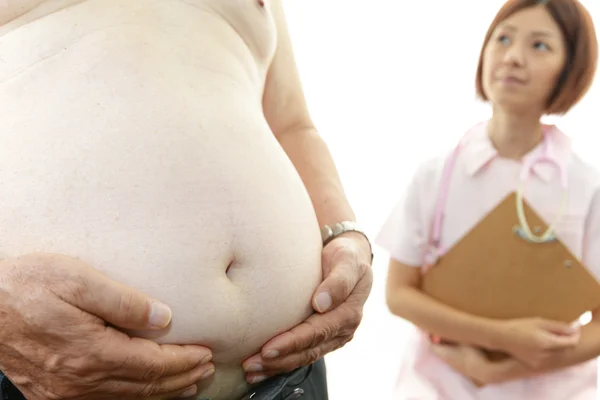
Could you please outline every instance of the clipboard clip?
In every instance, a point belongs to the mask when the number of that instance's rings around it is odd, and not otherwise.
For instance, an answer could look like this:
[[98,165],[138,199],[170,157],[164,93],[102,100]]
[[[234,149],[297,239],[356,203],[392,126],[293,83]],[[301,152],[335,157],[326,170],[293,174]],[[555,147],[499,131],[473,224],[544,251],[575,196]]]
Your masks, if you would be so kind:
[[525,229],[521,226],[517,225],[513,227],[513,231],[517,236],[526,241],[530,243],[540,244],[541,243],[547,243],[554,242],[558,240],[556,236],[552,231],[547,234],[541,241],[539,239],[533,240],[531,235],[527,233]]
[[513,232],[523,239],[530,243],[535,243],[537,244],[553,242],[557,240],[555,232],[555,227],[557,223],[563,216],[567,202],[567,195],[566,184],[557,214],[556,219],[547,227],[546,231],[541,234],[537,233],[538,228],[536,228],[532,231],[527,220],[524,209],[524,202],[523,197],[524,185],[522,181],[521,184],[516,192],[516,208],[519,224],[513,228]]

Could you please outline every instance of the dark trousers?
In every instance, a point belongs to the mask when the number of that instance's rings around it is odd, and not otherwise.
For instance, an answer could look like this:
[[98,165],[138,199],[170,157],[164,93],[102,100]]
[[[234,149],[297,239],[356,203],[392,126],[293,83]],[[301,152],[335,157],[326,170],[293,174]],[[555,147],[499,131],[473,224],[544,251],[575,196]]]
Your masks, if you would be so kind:
[[[304,367],[287,374],[270,378],[253,389],[251,392],[244,396],[242,400],[328,400],[326,373],[326,368],[323,358],[310,366]],[[0,371],[0,400],[26,400],[22,395]]]
[[328,400],[325,360],[321,359],[313,364],[306,367],[300,368],[288,374],[274,377],[264,382],[243,397],[241,400]]

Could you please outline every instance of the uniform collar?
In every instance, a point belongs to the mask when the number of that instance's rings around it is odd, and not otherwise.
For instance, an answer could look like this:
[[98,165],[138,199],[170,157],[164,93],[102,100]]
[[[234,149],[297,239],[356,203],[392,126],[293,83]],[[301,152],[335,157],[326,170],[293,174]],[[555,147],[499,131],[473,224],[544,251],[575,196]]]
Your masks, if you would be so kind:
[[[477,125],[469,131],[463,140],[461,152],[467,174],[470,176],[475,176],[485,169],[491,162],[499,156],[488,134],[488,126],[489,120]],[[547,136],[549,148],[549,157],[563,169],[569,160],[571,150],[571,143],[570,138],[561,131],[554,125],[543,125],[544,132]],[[548,182],[555,176],[556,170],[556,166],[550,163],[544,162],[533,163],[532,170],[536,175],[546,182]],[[521,163],[528,161],[530,159],[543,156],[545,146],[541,143],[525,155]]]

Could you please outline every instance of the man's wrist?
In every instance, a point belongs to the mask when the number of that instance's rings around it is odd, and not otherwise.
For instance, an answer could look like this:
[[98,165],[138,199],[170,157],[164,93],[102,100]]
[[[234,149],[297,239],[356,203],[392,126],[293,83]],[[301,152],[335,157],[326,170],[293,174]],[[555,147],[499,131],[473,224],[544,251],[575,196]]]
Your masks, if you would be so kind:
[[367,259],[372,263],[373,256],[371,244],[367,236],[362,233],[351,231],[340,234],[338,237],[345,237],[353,240],[357,242],[358,246],[361,250],[361,254],[364,254]]
[[326,225],[321,229],[321,233],[324,247],[328,245],[333,240],[340,237],[345,237],[354,239],[371,264],[373,260],[373,251],[371,243],[368,237],[356,221],[342,221],[330,226]]

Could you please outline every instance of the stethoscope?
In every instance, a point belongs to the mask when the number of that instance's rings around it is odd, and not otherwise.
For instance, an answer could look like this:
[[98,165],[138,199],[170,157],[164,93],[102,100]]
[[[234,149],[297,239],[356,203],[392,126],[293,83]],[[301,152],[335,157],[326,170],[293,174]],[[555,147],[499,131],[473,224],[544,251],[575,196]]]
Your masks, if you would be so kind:
[[[523,165],[519,175],[519,182],[516,189],[516,202],[515,206],[519,224],[512,229],[514,233],[528,242],[537,244],[551,242],[556,240],[555,229],[557,223],[563,215],[566,209],[568,193],[568,176],[566,166],[555,157],[553,145],[549,137],[552,127],[544,126],[543,133],[543,147],[541,153],[534,153],[523,160]],[[554,165],[559,172],[563,193],[555,219],[542,234],[536,234],[531,228],[527,220],[524,209],[523,196],[527,183],[531,177],[533,168],[540,163],[549,163]],[[443,216],[451,178],[455,163],[472,130],[465,134],[447,160],[444,167],[439,192],[436,203],[429,244],[425,256],[425,271],[435,263],[444,252],[441,246],[441,232],[443,221]]]

